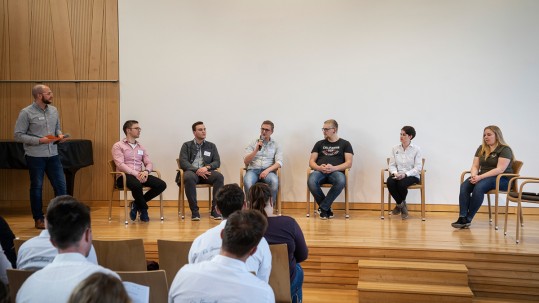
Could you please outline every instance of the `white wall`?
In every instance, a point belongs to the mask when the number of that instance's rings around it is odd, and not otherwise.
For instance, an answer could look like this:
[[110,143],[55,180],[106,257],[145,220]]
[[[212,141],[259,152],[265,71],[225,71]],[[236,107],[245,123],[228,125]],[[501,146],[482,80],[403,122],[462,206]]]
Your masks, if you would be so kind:
[[[522,174],[539,176],[539,161],[536,156],[539,104],[539,1],[533,0],[386,0],[270,0],[119,0],[121,121],[137,119],[143,129],[140,140],[148,149],[155,164],[162,172],[169,186],[165,194],[166,199],[177,199],[177,186],[173,183],[179,150],[183,142],[192,139],[191,123],[203,120],[208,130],[208,140],[216,143],[220,151],[225,183],[238,182],[244,148],[250,140],[257,138],[261,121],[270,118],[276,125],[274,136],[284,147],[283,201],[305,201],[306,171],[311,148],[322,137],[321,128],[324,120],[334,117],[340,124],[339,135],[352,143],[355,154],[350,187],[354,202],[379,202],[379,175],[392,146],[399,143],[399,129],[404,125],[414,125],[418,134],[414,142],[422,147],[426,158],[428,203],[458,204],[459,173],[470,168],[475,149],[481,143],[483,127],[492,123],[500,126],[518,158],[524,161]],[[419,201],[418,194],[412,191],[409,198],[410,204]]]

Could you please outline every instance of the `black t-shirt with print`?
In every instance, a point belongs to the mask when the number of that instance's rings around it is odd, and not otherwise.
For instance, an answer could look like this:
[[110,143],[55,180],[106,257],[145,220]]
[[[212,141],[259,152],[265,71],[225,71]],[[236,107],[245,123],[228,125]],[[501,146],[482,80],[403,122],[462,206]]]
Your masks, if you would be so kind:
[[326,139],[318,141],[313,148],[311,152],[315,152],[318,153],[318,157],[316,161],[317,165],[330,164],[334,166],[339,165],[345,162],[345,153],[353,154],[353,150],[351,144],[346,140],[340,138],[335,142],[330,142]]

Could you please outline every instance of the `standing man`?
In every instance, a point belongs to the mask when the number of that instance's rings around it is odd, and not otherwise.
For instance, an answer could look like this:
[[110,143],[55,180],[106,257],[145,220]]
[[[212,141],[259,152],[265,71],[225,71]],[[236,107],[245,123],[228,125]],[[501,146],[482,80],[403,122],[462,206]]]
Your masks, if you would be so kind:
[[188,264],[181,268],[174,278],[170,288],[168,301],[172,303],[187,302],[247,302],[274,303],[275,299],[273,291],[269,284],[253,275],[246,265],[246,260],[256,252],[258,244],[261,240],[267,228],[267,220],[258,210],[244,210],[235,212],[228,217],[226,224],[220,233],[222,240],[222,246],[219,253],[213,259],[195,264]]
[[244,179],[244,187],[246,195],[252,185],[259,181],[268,184],[271,190],[272,196],[272,202],[276,203],[278,188],[278,178],[275,172],[278,168],[282,167],[283,161],[283,155],[281,147],[271,137],[274,130],[274,126],[273,122],[267,120],[262,123],[260,131],[260,138],[252,142],[245,149],[244,164],[248,167]]
[[[342,191],[345,186],[346,181],[344,171],[352,166],[353,152],[351,144],[346,140],[339,138],[338,133],[338,122],[330,118],[330,120],[325,121],[322,129],[324,138],[316,143],[311,152],[309,163],[310,168],[314,170],[309,176],[308,181],[308,187],[315,200],[319,207],[320,214],[320,218],[324,220],[334,217],[331,206],[334,201]],[[323,192],[320,185],[326,183],[333,184],[326,197]]]
[[[149,222],[148,207],[147,202],[156,197],[166,189],[166,183],[160,179],[150,174],[153,168],[153,165],[146,150],[136,139],[139,138],[141,130],[137,121],[133,120],[129,120],[124,123],[123,128],[126,138],[115,143],[112,148],[112,155],[116,166],[116,170],[126,174],[126,186],[130,189],[135,200],[131,204],[131,210],[129,214],[132,221],[136,220],[138,212],[140,215],[140,220],[144,222]],[[123,177],[119,176],[116,181],[119,187],[123,187]],[[143,187],[148,187],[152,189],[143,194]]]
[[[220,158],[216,145],[206,140],[206,129],[202,121],[197,121],[192,126],[192,130],[195,138],[191,141],[187,141],[182,145],[179,156],[181,169],[184,170],[184,181],[185,191],[192,214],[192,220],[196,221],[200,220],[199,208],[197,202],[196,185],[200,183],[205,184],[211,184],[213,187],[213,196],[211,214],[211,218],[218,220],[222,219],[221,215],[216,212],[215,207],[215,198],[217,193],[224,183],[224,178],[222,174],[215,170],[220,167]],[[175,181],[180,184],[179,173]]]
[[47,229],[50,235],[50,241],[58,250],[58,254],[50,264],[32,274],[23,284],[17,293],[16,302],[39,302],[48,303],[67,302],[74,288],[84,279],[95,272],[102,272],[113,276],[119,279],[119,277],[115,272],[90,262],[87,260],[92,244],[92,235],[90,211],[89,207],[68,195],[55,198],[49,203],[53,204],[47,211]]
[[46,173],[54,190],[55,196],[58,196],[67,194],[66,181],[61,162],[58,153],[57,141],[62,142],[65,140],[61,130],[59,115],[57,108],[51,105],[53,98],[53,93],[48,86],[39,84],[32,87],[32,94],[35,100],[32,104],[21,110],[15,125],[14,137],[16,141],[24,143],[25,157],[30,176],[30,201],[32,213],[35,223],[35,228],[40,229],[45,228],[42,206],[42,191],[44,175]]

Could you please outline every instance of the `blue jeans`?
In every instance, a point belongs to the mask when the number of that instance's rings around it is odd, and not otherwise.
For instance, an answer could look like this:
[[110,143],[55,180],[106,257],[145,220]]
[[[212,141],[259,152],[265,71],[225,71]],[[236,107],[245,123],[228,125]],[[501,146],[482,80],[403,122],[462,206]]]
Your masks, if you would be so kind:
[[[496,185],[496,176],[488,177],[479,181],[478,183],[474,184],[470,184],[470,178],[466,179],[460,186],[459,203],[460,209],[459,213],[459,217],[466,217],[469,223],[473,218],[481,206],[483,202],[485,194],[490,190],[495,189]],[[503,176],[500,180],[500,190],[506,190],[508,185],[508,178]]]
[[267,184],[270,188],[272,196],[274,206],[277,200],[278,184],[279,180],[275,172],[270,172],[264,179],[260,179],[259,176],[264,169],[249,169],[244,176],[244,183],[245,193],[247,197],[249,190],[251,186],[258,182],[262,182]]
[[292,303],[301,303],[302,301],[302,286],[304,278],[304,273],[302,268],[299,263],[296,263],[296,273],[294,278],[291,282],[290,284],[291,288],[291,293]]
[[30,199],[32,214],[35,220],[44,218],[42,207],[43,206],[42,199],[42,191],[44,175],[46,173],[54,190],[55,196],[65,195],[67,194],[67,190],[65,177],[60,159],[58,155],[50,157],[37,157],[25,156],[27,165],[29,169],[30,179]]
[[[337,198],[344,188],[346,184],[346,180],[345,175],[342,171],[336,171],[329,174],[325,174],[321,172],[317,171],[313,171],[309,176],[307,184],[310,191],[314,198],[316,202],[322,210],[327,211],[330,209],[333,202]],[[323,192],[320,185],[327,183],[332,184],[332,186],[326,196]]]

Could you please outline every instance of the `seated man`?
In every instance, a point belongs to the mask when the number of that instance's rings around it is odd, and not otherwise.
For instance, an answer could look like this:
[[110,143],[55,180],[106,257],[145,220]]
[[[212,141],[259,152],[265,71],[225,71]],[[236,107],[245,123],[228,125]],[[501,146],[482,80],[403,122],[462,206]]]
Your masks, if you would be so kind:
[[[196,185],[200,183],[205,184],[211,184],[213,187],[213,197],[211,213],[211,219],[220,220],[221,216],[215,211],[215,196],[224,183],[224,177],[220,172],[215,170],[220,167],[220,158],[216,145],[206,140],[206,129],[202,121],[197,121],[192,126],[192,130],[195,137],[194,140],[188,141],[183,144],[181,148],[179,157],[181,170],[184,170],[184,180],[185,192],[192,215],[192,220],[197,221],[201,219],[197,202],[196,189]],[[176,179],[177,183],[180,185],[179,174]]]
[[259,242],[264,234],[267,227],[267,220],[258,210],[244,210],[235,212],[229,216],[225,226],[221,232],[222,242],[220,253],[211,260],[195,264],[188,264],[181,268],[174,279],[169,292],[169,302],[260,302],[275,303],[275,298],[272,288],[265,282],[257,278],[250,272],[245,263],[247,259],[255,253]]
[[275,140],[271,139],[274,129],[274,125],[272,121],[267,120],[262,122],[260,139],[255,140],[245,148],[244,164],[248,167],[244,179],[245,194],[247,194],[251,186],[260,181],[266,183],[271,188],[273,203],[276,203],[277,199],[278,185],[278,178],[275,171],[283,165],[283,154],[279,144],[277,144]]
[[[152,170],[153,165],[146,150],[136,139],[139,138],[141,130],[137,121],[133,120],[129,120],[124,123],[123,128],[126,138],[114,144],[112,148],[112,154],[117,171],[126,173],[126,186],[131,190],[134,200],[131,204],[130,219],[135,222],[138,212],[140,215],[140,220],[144,222],[149,222],[148,207],[147,202],[151,200],[163,192],[166,188],[166,183],[160,179],[150,174]],[[117,186],[123,187],[123,177],[119,176],[117,180]],[[150,187],[151,189],[143,194],[143,187]]]
[[[337,135],[338,129],[338,122],[330,118],[330,120],[325,121],[322,129],[324,138],[316,143],[311,152],[311,156],[308,164],[313,171],[309,176],[308,181],[308,187],[315,200],[319,207],[320,214],[320,218],[324,220],[333,217],[331,206],[334,201],[343,190],[346,182],[344,171],[352,166],[353,152],[351,144]],[[323,192],[320,185],[326,183],[333,184],[326,197]]]
[[[240,187],[236,184],[228,184],[223,186],[216,196],[216,208],[225,219],[218,225],[208,230],[199,236],[194,240],[189,252],[188,259],[190,264],[198,263],[204,261],[210,260],[219,254],[222,246],[221,232],[225,227],[227,219],[231,214],[245,207],[245,203],[244,194]],[[253,254],[248,257],[246,261],[246,265],[249,271],[255,273],[257,277],[268,283],[271,270],[272,256],[267,242],[263,237]]]
[[[39,235],[24,242],[18,250],[17,259],[17,269],[26,270],[38,270],[53,262],[54,258],[58,255],[58,249],[51,243],[49,231],[45,228]],[[90,262],[97,265],[98,264],[95,250],[92,244],[87,260]],[[47,208],[47,212],[57,203],[58,199],[53,199],[49,204]],[[47,221],[45,217],[44,224],[47,229]]]
[[70,196],[60,196],[51,201],[54,205],[48,209],[46,216],[47,226],[52,244],[58,249],[58,254],[51,263],[33,274],[24,282],[17,294],[16,301],[21,303],[30,302],[54,303],[67,301],[72,291],[80,282],[93,273],[98,272],[104,272],[120,279],[115,272],[89,262],[87,258],[92,244],[92,235],[90,213],[89,207]]

